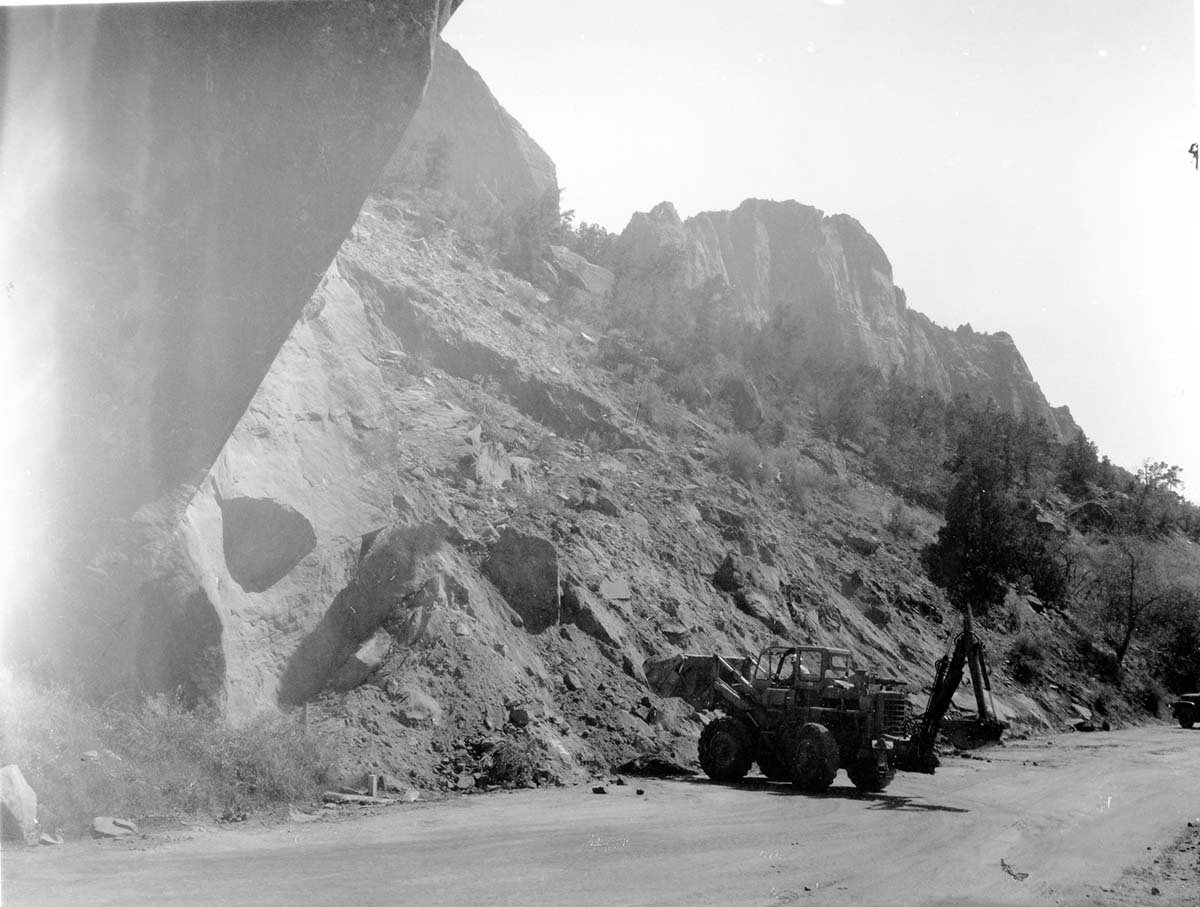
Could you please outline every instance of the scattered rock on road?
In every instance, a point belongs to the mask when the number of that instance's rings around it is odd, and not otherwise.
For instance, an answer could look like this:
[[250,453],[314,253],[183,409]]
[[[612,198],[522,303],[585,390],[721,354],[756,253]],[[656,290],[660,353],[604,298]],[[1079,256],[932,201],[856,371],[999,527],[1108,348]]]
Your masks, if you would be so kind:
[[116,838],[136,835],[138,831],[136,824],[130,820],[119,818],[102,816],[94,818],[92,824],[92,833],[94,837],[109,838]]
[[328,804],[347,805],[387,805],[395,801],[390,798],[372,797],[364,795],[350,794],[334,791],[325,791],[322,796],[323,801]]
[[623,763],[615,768],[615,772],[621,774],[646,777],[672,777],[689,776],[695,774],[693,770],[682,766],[661,757],[642,755]]

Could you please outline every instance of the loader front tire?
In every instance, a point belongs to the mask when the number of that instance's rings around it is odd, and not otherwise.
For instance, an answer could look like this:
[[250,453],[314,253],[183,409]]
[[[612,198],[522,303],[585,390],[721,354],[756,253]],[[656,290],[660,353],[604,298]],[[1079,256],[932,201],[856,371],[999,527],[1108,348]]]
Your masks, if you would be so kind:
[[755,734],[753,728],[744,720],[731,716],[723,716],[709,723],[701,733],[698,749],[701,767],[710,779],[717,782],[731,782],[740,780],[747,774],[754,759],[755,749]]
[[813,793],[825,791],[832,784],[839,766],[839,748],[836,740],[828,729],[819,723],[809,722],[794,728],[788,736],[789,771],[793,785],[803,791]]

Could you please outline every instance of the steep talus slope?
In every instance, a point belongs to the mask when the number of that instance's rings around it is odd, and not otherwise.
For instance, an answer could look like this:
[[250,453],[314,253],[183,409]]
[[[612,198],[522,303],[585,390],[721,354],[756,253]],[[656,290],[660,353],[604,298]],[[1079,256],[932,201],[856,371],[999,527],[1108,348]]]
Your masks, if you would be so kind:
[[[641,671],[644,660],[677,652],[749,651],[775,639],[802,639],[849,646],[862,660],[914,681],[914,703],[956,624],[941,595],[924,576],[917,555],[936,523],[905,539],[882,531],[888,496],[864,483],[831,480],[804,511],[791,508],[775,483],[744,485],[722,473],[714,428],[681,410],[675,440],[636,420],[629,386],[599,367],[600,353],[587,334],[562,322],[548,296],[474,258],[452,233],[424,236],[392,203],[369,203],[202,487],[172,518],[149,507],[125,531],[138,534],[137,557],[159,550],[155,563],[132,563],[124,542],[92,565],[111,578],[128,569],[143,577],[138,601],[112,602],[106,666],[132,664],[144,689],[172,689],[223,702],[233,715],[320,700],[361,766],[437,784],[434,772],[463,741],[518,726],[544,743],[554,777],[650,751],[685,760],[693,757],[699,719],[686,704],[654,694]],[[1070,695],[1033,700],[1000,673],[999,707],[1028,726],[1046,726],[1071,705]],[[848,471],[841,454],[815,439],[807,447],[811,468]]]
[[616,304],[634,308],[675,306],[677,322],[686,325],[696,320],[696,292],[720,295],[718,317],[759,327],[790,317],[799,318],[795,358],[876,366],[886,374],[893,370],[948,397],[964,392],[979,400],[994,399],[1004,410],[1044,419],[1058,438],[1067,440],[1078,430],[1068,415],[1050,407],[1009,335],[976,333],[967,326],[951,332],[908,308],[903,290],[895,286],[891,264],[882,248],[856,220],[846,215],[825,216],[820,210],[791,201],[777,202],[750,199],[733,211],[703,212],[683,222],[669,202],[633,217],[620,239]]
[[[3,12],[7,95],[4,138],[3,275],[20,364],[21,400],[35,427],[26,453],[39,487],[28,496],[37,503],[21,535],[41,541],[20,561],[23,576],[46,580],[35,609],[49,600],[77,600],[63,573],[111,530],[108,522],[204,477],[298,318],[421,99],[437,34],[460,0],[380,0],[374,4],[214,3],[11,9]],[[69,663],[75,657],[55,638],[48,647]],[[65,614],[58,628],[76,625],[75,614]]]
[[[425,98],[384,171],[381,183],[386,185],[397,180],[421,181],[443,179],[446,187],[481,211],[494,205],[513,206],[557,187],[556,167],[551,159],[494,97],[485,82],[452,46],[438,41]],[[427,173],[428,158],[440,141],[445,159],[437,165],[445,168],[443,174]]]

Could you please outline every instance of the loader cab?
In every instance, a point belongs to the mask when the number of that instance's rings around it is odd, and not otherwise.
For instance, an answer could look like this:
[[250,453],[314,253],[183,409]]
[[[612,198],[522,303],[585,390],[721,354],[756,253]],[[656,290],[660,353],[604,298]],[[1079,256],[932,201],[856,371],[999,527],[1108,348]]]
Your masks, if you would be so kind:
[[793,680],[797,667],[797,651],[795,647],[773,646],[762,651],[757,659],[750,680],[765,705],[783,705],[793,685]]
[[773,692],[799,688],[813,689],[833,680],[847,680],[853,671],[850,650],[805,646],[771,646],[761,652],[755,665],[751,680],[755,688],[761,692],[772,691],[770,698],[782,700],[783,696],[775,696]]

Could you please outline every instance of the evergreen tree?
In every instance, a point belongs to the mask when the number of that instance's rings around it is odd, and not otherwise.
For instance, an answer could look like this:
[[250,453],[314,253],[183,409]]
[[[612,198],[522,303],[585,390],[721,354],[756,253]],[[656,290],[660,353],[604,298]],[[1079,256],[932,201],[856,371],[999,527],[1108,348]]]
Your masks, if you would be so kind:
[[1027,474],[1032,481],[1041,443],[1036,425],[1018,420],[990,404],[972,416],[960,434],[956,451],[948,467],[954,477],[945,512],[946,521],[935,542],[926,551],[926,563],[932,577],[960,608],[968,602],[981,612],[1003,600],[1006,586],[1028,579],[1034,592],[1048,601],[1058,599],[1063,589],[1062,570],[1053,557],[1034,517],[1034,501],[1021,486]]

